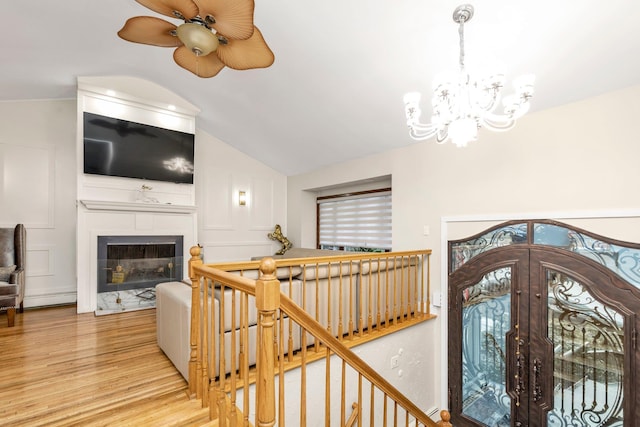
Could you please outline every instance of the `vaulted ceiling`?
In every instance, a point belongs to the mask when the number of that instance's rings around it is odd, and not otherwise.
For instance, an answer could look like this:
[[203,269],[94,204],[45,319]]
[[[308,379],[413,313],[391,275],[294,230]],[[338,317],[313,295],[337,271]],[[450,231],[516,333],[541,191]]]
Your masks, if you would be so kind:
[[[75,98],[77,76],[127,75],[150,80],[178,94],[201,109],[196,126],[286,175],[302,173],[331,164],[412,144],[406,128],[402,98],[405,92],[417,90],[423,93],[423,116],[430,117],[429,94],[434,76],[443,72],[456,72],[458,61],[458,30],[451,13],[463,1],[441,0],[324,0],[318,1],[256,0],[254,21],[275,55],[275,62],[270,68],[239,71],[225,68],[214,78],[201,79],[174,64],[171,49],[128,43],[115,34],[129,17],[144,15],[162,17],[132,0],[31,0],[4,2],[4,36],[0,42],[4,58],[0,70],[0,100]],[[532,111],[539,111],[640,83],[640,2],[633,0],[548,0],[524,1],[485,0],[472,2],[476,14],[465,27],[466,69],[480,73],[504,72],[508,84],[517,76],[528,73],[536,74],[536,93],[532,101]]]

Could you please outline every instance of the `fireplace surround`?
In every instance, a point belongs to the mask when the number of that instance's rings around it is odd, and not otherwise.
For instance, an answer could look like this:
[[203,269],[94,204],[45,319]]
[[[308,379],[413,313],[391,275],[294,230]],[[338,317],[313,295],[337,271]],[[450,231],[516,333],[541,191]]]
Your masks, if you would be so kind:
[[114,236],[97,236],[98,251],[97,288],[98,293],[138,289],[154,288],[158,283],[182,280],[183,272],[183,235],[145,235],[123,236],[112,235]]
[[[87,200],[80,200],[78,204],[77,245],[77,280],[78,286],[77,305],[78,313],[94,312],[102,314],[106,311],[99,307],[105,299],[111,301],[113,294],[118,294],[123,299],[132,293],[139,294],[145,290],[125,290],[108,293],[98,291],[98,237],[127,236],[134,238],[151,237],[164,239],[168,236],[182,236],[182,249],[176,248],[176,254],[180,264],[189,259],[189,248],[196,244],[197,223],[196,206],[172,204]],[[187,269],[183,266],[181,275],[175,273],[176,281],[188,279]],[[148,291],[145,295],[152,296]]]

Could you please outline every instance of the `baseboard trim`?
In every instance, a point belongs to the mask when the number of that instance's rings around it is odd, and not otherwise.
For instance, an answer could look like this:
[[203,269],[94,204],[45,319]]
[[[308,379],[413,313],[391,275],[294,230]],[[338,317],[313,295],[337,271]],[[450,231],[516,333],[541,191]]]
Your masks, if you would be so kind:
[[68,292],[64,293],[45,295],[39,295],[25,296],[24,301],[24,308],[30,308],[55,305],[73,304],[77,302],[77,292]]

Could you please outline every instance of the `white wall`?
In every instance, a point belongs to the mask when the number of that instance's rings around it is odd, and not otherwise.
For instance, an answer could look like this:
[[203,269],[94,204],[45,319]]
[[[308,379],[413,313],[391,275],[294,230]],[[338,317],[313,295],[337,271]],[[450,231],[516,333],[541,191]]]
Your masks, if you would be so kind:
[[0,129],[0,227],[13,227],[17,223],[24,223],[27,230],[27,243],[25,307],[63,303],[75,301],[76,289],[75,253],[75,208],[76,176],[75,172],[76,110],[76,100],[59,101],[28,101],[0,103],[0,115],[2,122]]
[[[278,243],[268,239],[267,234],[274,230],[275,224],[280,224],[285,235],[287,234],[286,224],[287,186],[286,177],[261,163],[204,132],[198,131],[196,135],[197,144],[196,175],[196,203],[199,208],[199,243],[203,248],[205,262],[212,262],[246,260],[258,256],[272,255],[282,246]],[[247,203],[244,207],[238,204],[238,191],[245,191],[247,195]]]
[[[434,251],[431,260],[433,290],[446,293],[446,273],[441,274],[441,266],[446,260],[441,224],[448,218],[458,217],[504,219],[522,216],[560,217],[605,216],[625,215],[627,228],[630,224],[639,229],[640,203],[635,195],[640,176],[638,165],[640,150],[637,138],[640,133],[640,85],[631,88],[523,117],[513,130],[501,134],[481,129],[478,141],[461,150],[451,144],[438,145],[431,141],[416,143],[388,152],[332,166],[288,179],[288,238],[297,246],[315,245],[315,221],[308,219],[314,217],[315,195],[310,189],[388,174],[392,176],[393,200],[393,250],[430,248]],[[402,391],[417,387],[425,392],[417,404],[422,407],[446,404],[446,354],[436,349],[446,348],[446,313],[443,309],[435,323],[436,327],[416,327],[414,340],[425,343],[424,351],[432,360],[410,375],[415,381],[402,386]],[[580,220],[580,227],[589,229],[592,223],[597,233],[607,229],[595,220]],[[490,224],[480,223],[467,229],[480,231]],[[640,241],[640,235],[634,230],[626,240]],[[405,145],[409,136],[398,135],[399,145]],[[429,235],[423,235],[424,226],[429,226]]]

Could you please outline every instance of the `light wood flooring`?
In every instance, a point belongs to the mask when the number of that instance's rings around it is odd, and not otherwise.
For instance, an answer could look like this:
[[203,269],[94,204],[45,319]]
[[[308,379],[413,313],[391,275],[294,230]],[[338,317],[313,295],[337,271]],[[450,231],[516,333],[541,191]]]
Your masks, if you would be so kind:
[[15,327],[7,328],[6,313],[0,313],[0,425],[28,426],[215,426],[217,422],[208,423],[208,409],[202,409],[200,401],[188,399],[186,382],[156,344],[155,309],[151,309],[96,317],[93,313],[77,314],[75,305],[29,310],[16,314]]

